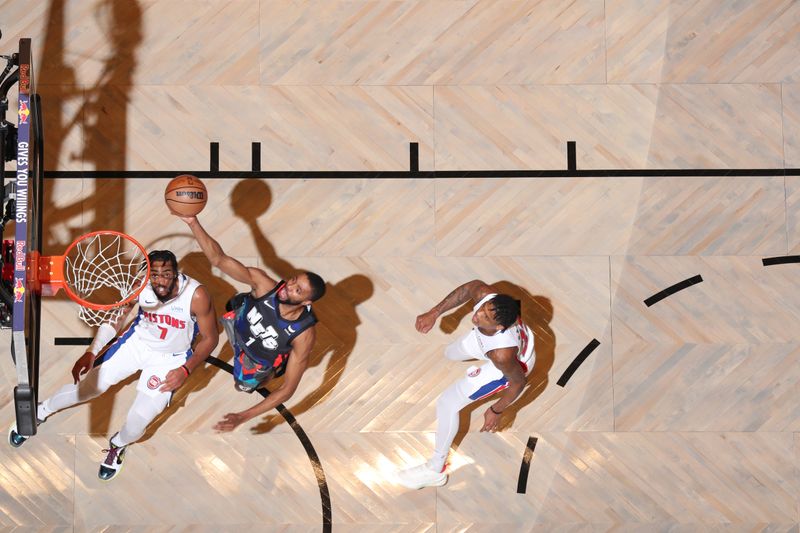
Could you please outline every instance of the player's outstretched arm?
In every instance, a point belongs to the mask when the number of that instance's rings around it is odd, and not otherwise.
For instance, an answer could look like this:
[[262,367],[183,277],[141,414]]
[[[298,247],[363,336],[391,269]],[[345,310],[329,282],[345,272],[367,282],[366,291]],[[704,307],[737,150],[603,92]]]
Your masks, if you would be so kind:
[[486,295],[492,293],[493,289],[481,280],[472,280],[456,288],[441,301],[429,311],[418,316],[415,325],[417,330],[422,333],[427,333],[435,325],[436,319],[447,311],[455,308],[472,299],[478,301]]
[[276,281],[268,276],[263,270],[246,266],[239,261],[225,253],[221,246],[203,227],[195,216],[187,217],[179,216],[180,219],[187,223],[199,245],[211,264],[238,281],[249,284],[257,293],[265,293],[276,285]]
[[163,384],[159,390],[165,392],[173,391],[179,388],[196,368],[202,365],[217,345],[219,338],[212,299],[206,288],[201,285],[194,292],[191,304],[191,313],[195,316],[199,332],[199,339],[194,347],[192,356],[182,366],[167,373]]
[[303,332],[292,341],[292,349],[287,364],[282,385],[270,394],[262,401],[247,410],[236,413],[227,413],[213,428],[218,431],[230,431],[245,421],[267,412],[287,401],[293,396],[308,365],[309,357],[315,341],[315,327],[311,327]]

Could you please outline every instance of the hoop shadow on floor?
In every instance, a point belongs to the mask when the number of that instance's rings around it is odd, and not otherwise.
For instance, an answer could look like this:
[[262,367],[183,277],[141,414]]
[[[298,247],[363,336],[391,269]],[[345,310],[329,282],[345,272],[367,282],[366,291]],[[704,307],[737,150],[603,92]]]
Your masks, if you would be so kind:
[[[550,326],[554,313],[552,303],[548,297],[541,295],[532,295],[524,288],[504,280],[490,284],[501,293],[507,294],[521,301],[522,319],[531,329],[534,337],[535,359],[534,366],[527,378],[527,385],[515,402],[506,409],[500,423],[500,431],[510,428],[513,424],[518,413],[537,398],[546,388],[549,382],[549,373],[554,363],[556,338]],[[453,447],[457,448],[469,430],[472,413],[477,409],[485,410],[488,403],[494,403],[502,392],[480,401],[475,402],[462,409],[459,415],[459,430],[454,440]],[[468,302],[441,319],[440,329],[449,334],[462,334],[468,330],[463,325],[459,327],[465,316],[471,316],[474,302]]]
[[[79,161],[83,167],[121,170],[125,169],[129,125],[127,118],[128,103],[138,63],[136,53],[142,41],[143,9],[138,0],[123,2],[112,0],[99,0],[93,10],[109,49],[104,58],[96,58],[103,66],[93,81],[87,73],[85,78],[77,79],[78,64],[86,58],[68,55],[68,2],[64,0],[49,0],[47,4],[40,68],[36,78],[52,81],[41,86],[44,127],[46,134],[45,169],[58,169],[65,160]],[[126,192],[115,180],[105,192],[99,190],[69,202],[55,191],[53,181],[46,185],[43,197],[43,246],[45,255],[60,255],[73,239],[89,231],[103,228],[125,231]],[[137,376],[132,376],[111,387],[103,394],[89,402],[89,431],[93,434],[108,433],[115,396],[123,387],[134,386]],[[39,391],[40,399],[55,391]],[[76,143],[69,143],[70,136],[81,139]],[[68,372],[64,377],[65,382],[72,379]]]

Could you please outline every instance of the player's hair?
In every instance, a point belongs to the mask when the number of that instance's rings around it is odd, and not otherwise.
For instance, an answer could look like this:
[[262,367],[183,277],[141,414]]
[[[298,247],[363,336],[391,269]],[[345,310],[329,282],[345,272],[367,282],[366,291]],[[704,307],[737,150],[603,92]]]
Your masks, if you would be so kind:
[[166,250],[155,250],[148,253],[148,258],[151,264],[156,261],[168,263],[172,266],[173,269],[177,274],[178,270],[178,263],[176,257],[172,251]]
[[491,301],[494,308],[494,319],[498,324],[502,326],[504,330],[511,326],[519,319],[521,306],[521,302],[505,294],[497,294]]
[[315,273],[314,272],[306,271],[305,274],[306,275],[312,290],[310,298],[311,301],[315,301],[323,297],[326,291],[326,286],[325,282],[322,277]]

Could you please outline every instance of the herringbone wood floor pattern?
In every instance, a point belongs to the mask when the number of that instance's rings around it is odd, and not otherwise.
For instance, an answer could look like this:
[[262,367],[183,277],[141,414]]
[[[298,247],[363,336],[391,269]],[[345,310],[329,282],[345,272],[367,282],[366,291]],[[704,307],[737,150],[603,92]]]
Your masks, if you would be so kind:
[[[800,167],[800,10],[794,1],[730,2],[723,0],[447,0],[371,1],[208,0],[50,1],[5,0],[1,5],[4,54],[23,36],[33,37],[39,89],[44,99],[48,170],[206,170],[209,142],[219,142],[221,170],[249,171],[252,142],[261,142],[261,168],[286,171],[407,170],[409,142],[418,142],[421,170],[486,170],[486,177],[471,179],[211,179],[203,223],[231,255],[282,278],[301,268],[320,272],[328,281],[328,295],[314,307],[321,321],[310,367],[287,407],[309,439],[323,467],[317,471],[293,428],[275,411],[224,435],[210,429],[223,414],[249,407],[258,398],[234,391],[230,375],[211,365],[196,372],[128,455],[121,477],[105,485],[95,475],[107,439],[124,421],[136,389],[129,379],[97,400],[55,415],[20,450],[0,445],[0,529],[11,531],[323,531],[322,480],[329,493],[333,530],[366,532],[547,531],[797,531],[800,526],[799,302],[794,264],[763,267],[761,257],[800,253],[800,178],[793,176],[711,177],[703,169]],[[469,326],[469,308],[456,309],[425,337],[414,330],[414,319],[458,285],[477,277],[521,298],[525,320],[534,330],[537,358],[526,391],[504,417],[504,432],[479,433],[486,402],[465,408],[447,486],[410,492],[393,482],[395,469],[423,461],[432,452],[437,396],[470,366],[444,360],[444,346]],[[209,266],[182,222],[169,215],[160,199],[167,179],[84,178],[47,180],[44,252],[59,253],[78,234],[103,227],[129,232],[150,248],[174,249],[184,271],[206,283],[220,315],[227,297],[245,288]],[[55,345],[55,338],[91,336],[68,299],[48,298],[43,306],[41,397],[64,383],[83,347]],[[578,168],[599,170],[594,178],[496,179],[493,169],[564,169],[567,140],[576,140]],[[8,358],[0,366],[0,424],[12,423],[15,371]],[[604,177],[602,169],[697,169],[681,177]],[[647,308],[644,299],[698,273],[704,281]],[[600,343],[563,388],[555,383],[592,339]],[[537,438],[524,494],[516,490],[528,438]],[[229,362],[232,350],[223,342],[213,355]]]

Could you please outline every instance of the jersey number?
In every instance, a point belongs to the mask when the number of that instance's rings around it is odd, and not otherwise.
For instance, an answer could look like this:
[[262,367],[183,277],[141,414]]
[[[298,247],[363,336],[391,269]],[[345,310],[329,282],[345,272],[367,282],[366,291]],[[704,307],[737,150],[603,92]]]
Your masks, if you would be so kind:
[[168,332],[168,329],[160,326],[157,326],[160,331],[160,339],[165,339]]
[[261,340],[264,348],[269,350],[273,350],[277,348],[277,344],[278,333],[272,325],[264,326],[262,322],[262,316],[254,306],[247,314],[247,318],[250,325],[250,330],[252,337],[246,342],[247,347],[254,342],[257,338]]

